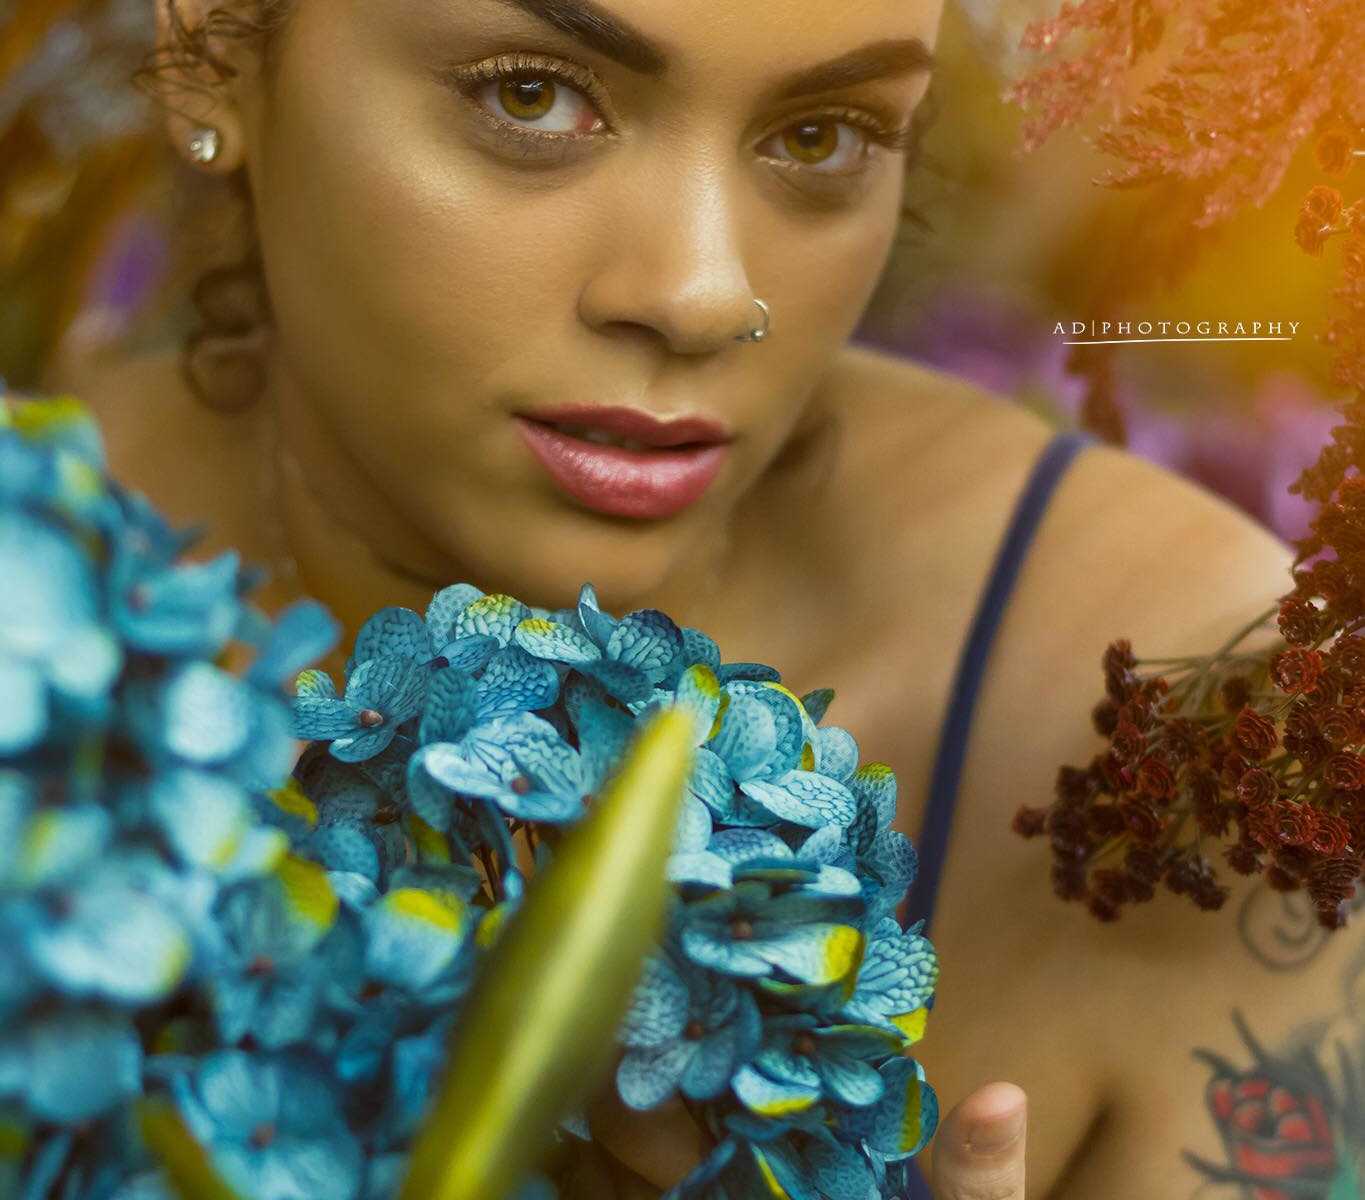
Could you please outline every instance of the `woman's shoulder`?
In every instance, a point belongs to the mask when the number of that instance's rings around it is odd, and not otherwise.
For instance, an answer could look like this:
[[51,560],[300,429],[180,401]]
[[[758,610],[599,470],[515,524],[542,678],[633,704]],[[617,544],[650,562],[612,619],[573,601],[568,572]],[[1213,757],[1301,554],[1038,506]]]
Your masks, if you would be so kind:
[[[839,393],[849,418],[845,479],[883,519],[882,534],[969,536],[971,528],[989,530],[993,546],[1041,454],[1059,431],[1057,425],[1026,405],[959,377],[872,347],[850,346],[842,361]],[[1266,566],[1289,563],[1289,548],[1276,535],[1229,500],[1171,469],[1120,446],[1097,440],[1085,445],[1060,479],[1038,531],[1035,551],[1049,560],[1049,578],[1090,578],[1145,595],[1164,578],[1169,582],[1192,558],[1217,559],[1243,578],[1265,579]]]

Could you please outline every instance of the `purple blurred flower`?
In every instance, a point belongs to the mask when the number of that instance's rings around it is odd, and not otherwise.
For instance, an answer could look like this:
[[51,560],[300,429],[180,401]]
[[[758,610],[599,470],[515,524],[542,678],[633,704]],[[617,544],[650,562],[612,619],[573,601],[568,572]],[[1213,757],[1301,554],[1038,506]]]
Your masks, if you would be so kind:
[[[1331,400],[1294,371],[1282,370],[1263,373],[1249,405],[1203,404],[1196,410],[1178,411],[1146,403],[1132,382],[1120,376],[1115,382],[1115,402],[1124,420],[1127,450],[1194,480],[1234,503],[1288,542],[1305,537],[1316,506],[1287,490],[1331,439],[1331,429],[1344,419]],[[1088,384],[1085,378],[1066,371],[1070,348],[1052,334],[1049,323],[1021,301],[960,285],[942,291],[908,330],[883,348],[967,379],[998,394],[1043,404],[1061,426],[1078,426]]]

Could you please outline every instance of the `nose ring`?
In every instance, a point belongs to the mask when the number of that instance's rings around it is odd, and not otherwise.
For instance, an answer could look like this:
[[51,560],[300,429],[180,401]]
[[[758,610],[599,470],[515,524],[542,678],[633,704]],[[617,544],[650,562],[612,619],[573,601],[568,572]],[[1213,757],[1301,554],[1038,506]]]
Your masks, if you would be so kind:
[[758,342],[764,340],[768,334],[770,326],[770,311],[768,305],[761,299],[755,297],[753,301],[762,312],[762,324],[759,328],[751,329],[745,333],[735,336],[735,340],[743,342]]

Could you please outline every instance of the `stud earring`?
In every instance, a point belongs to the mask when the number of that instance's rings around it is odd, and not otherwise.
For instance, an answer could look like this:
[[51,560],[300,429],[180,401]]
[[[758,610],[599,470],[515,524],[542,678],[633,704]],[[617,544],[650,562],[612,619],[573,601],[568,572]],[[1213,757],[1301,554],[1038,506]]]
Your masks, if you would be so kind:
[[209,164],[217,158],[221,147],[221,141],[219,131],[212,127],[205,126],[196,130],[188,144],[189,153],[196,163]]

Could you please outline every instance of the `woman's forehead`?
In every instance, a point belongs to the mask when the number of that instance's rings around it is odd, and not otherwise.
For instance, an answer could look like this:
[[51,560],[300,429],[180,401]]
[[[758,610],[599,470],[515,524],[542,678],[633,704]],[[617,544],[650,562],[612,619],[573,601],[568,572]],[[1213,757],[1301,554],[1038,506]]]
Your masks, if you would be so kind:
[[[451,21],[473,28],[559,35],[646,78],[672,78],[699,69],[713,70],[728,63],[778,85],[779,97],[814,90],[808,83],[843,86],[883,74],[928,70],[943,0],[843,0],[838,6],[819,0],[766,0],[737,3],[731,0],[461,0],[449,8]],[[830,82],[815,75],[803,82],[802,71],[829,67]],[[439,7],[449,0],[415,0],[418,4]]]

